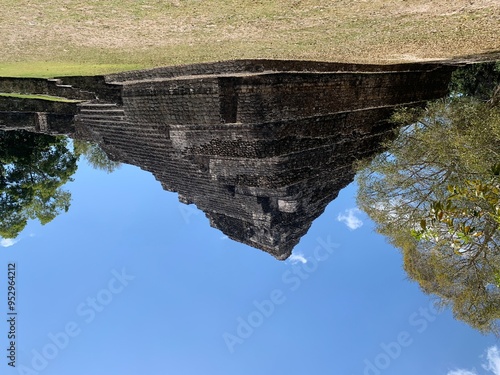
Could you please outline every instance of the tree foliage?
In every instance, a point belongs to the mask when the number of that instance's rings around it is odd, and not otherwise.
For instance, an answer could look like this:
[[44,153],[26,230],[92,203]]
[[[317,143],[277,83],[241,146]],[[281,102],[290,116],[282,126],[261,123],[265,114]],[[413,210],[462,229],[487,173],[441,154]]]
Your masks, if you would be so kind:
[[358,177],[358,204],[376,223],[377,231],[387,236],[391,243],[403,251],[404,266],[410,278],[416,280],[424,291],[439,296],[441,305],[451,307],[455,316],[483,332],[500,333],[500,234],[498,229],[500,209],[500,109],[494,100],[461,96],[430,103],[425,110],[404,109],[396,113],[393,120],[403,125],[395,141],[388,145],[388,151],[361,165]]
[[23,131],[2,131],[0,135],[0,236],[7,238],[15,238],[25,227],[29,219],[38,219],[42,225],[51,221],[60,213],[69,209],[71,197],[69,193],[61,188],[66,182],[70,181],[77,168],[77,159],[68,146],[68,140],[63,137],[58,137],[42,134],[36,134]]
[[471,64],[455,71],[452,76],[452,80],[450,87],[453,95],[460,95],[469,97],[473,97],[480,100],[489,100],[493,95],[495,90],[498,88],[497,83],[500,82],[500,62],[489,62],[491,63],[475,64]]
[[86,159],[88,164],[94,168],[110,173],[114,171],[120,167],[120,163],[110,160],[107,155],[98,144],[89,142],[88,141],[78,140],[75,139],[73,142],[74,146],[74,152],[78,157],[82,156]]

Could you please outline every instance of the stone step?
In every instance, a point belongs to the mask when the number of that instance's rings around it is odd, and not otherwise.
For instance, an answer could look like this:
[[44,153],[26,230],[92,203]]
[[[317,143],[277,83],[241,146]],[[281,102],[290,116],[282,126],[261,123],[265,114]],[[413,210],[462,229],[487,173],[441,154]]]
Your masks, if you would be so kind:
[[91,120],[96,120],[115,121],[123,121],[126,117],[122,115],[98,115],[80,114],[78,118],[83,119],[90,121]]
[[75,118],[76,119],[83,122],[97,124],[116,124],[116,123],[124,121],[124,118],[105,118],[99,117],[101,118],[93,117],[95,118],[80,115],[76,115]]
[[94,115],[99,115],[100,114],[105,116],[111,114],[115,113],[116,114],[123,115],[125,110],[121,109],[94,109],[82,108],[80,111],[81,114],[89,115],[96,114]]
[[122,113],[110,114],[104,114],[90,113],[92,114],[86,113],[81,113],[81,112],[77,114],[82,118],[95,119],[107,119],[114,118],[118,119],[123,120],[127,117]]
[[81,103],[81,107],[88,108],[98,108],[113,107],[117,107],[119,106],[115,103],[92,103],[87,102],[82,104]]
[[81,92],[79,93],[91,95],[95,98],[97,98],[97,94],[95,92],[86,90],[78,90]]

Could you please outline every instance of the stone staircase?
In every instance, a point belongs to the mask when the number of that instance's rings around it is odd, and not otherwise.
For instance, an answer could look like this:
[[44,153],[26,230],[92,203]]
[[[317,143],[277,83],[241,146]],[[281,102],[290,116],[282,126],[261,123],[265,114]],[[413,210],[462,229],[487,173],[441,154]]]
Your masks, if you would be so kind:
[[[33,129],[40,132],[70,134],[74,131],[75,120],[79,120],[89,124],[122,124],[125,116],[123,109],[119,106],[121,102],[121,86],[106,83],[103,76],[94,76],[90,77],[70,77],[46,79],[32,78],[0,77],[0,93],[28,95],[38,95],[42,97],[18,97],[0,96],[0,129]],[[48,96],[66,99],[69,100],[49,100],[42,96]],[[65,121],[68,125],[64,126]]]
[[85,77],[66,77],[46,79],[38,78],[0,77],[0,93],[8,93],[55,96],[67,99],[85,101],[93,101],[120,102],[121,98],[121,85],[111,84],[107,83],[104,76],[93,76]]
[[97,123],[107,122],[120,123],[125,120],[125,115],[123,107],[119,106],[115,103],[89,102],[85,102],[78,105],[79,111],[75,118],[78,120],[87,123]]
[[74,100],[96,100],[96,93],[87,90],[76,88],[71,85],[65,84],[59,79],[20,78],[4,77],[0,77],[0,93],[10,93],[36,95],[45,95],[59,97]]

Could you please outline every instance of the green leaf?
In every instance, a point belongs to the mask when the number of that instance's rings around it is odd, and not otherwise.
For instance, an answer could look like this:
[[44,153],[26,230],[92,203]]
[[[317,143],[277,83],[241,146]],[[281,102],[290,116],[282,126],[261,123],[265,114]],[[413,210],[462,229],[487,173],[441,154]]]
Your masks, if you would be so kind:
[[425,231],[427,227],[427,224],[425,219],[422,219],[420,222],[420,224],[421,228]]

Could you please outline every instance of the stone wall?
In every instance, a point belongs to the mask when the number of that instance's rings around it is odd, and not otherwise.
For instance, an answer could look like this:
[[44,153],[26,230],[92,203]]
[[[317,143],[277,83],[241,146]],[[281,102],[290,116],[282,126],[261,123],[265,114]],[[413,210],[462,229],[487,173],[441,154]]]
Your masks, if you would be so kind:
[[136,121],[155,123],[163,122],[172,125],[238,123],[259,123],[308,117],[383,105],[394,105],[426,100],[431,93],[435,97],[440,97],[446,94],[446,85],[438,88],[434,82],[441,82],[449,79],[450,67],[442,66],[429,71],[358,73],[347,72],[313,73],[308,72],[300,73],[249,73],[245,75],[200,78],[194,77],[153,81],[133,81],[123,86],[124,107],[128,115]]
[[52,134],[72,134],[74,131],[74,117],[78,111],[77,103],[72,103],[52,101],[37,99],[25,99],[9,97],[0,97],[0,130],[12,130],[23,129],[36,132],[42,132]]
[[105,77],[106,81],[112,83],[124,83],[132,81],[149,81],[161,79],[166,79],[177,78],[185,76],[195,76],[200,75],[211,76],[234,75],[244,73],[283,72],[379,72],[430,71],[433,69],[442,67],[443,63],[418,63],[396,64],[381,65],[365,64],[350,64],[330,62],[319,62],[295,60],[281,60],[251,59],[249,60],[234,60],[211,63],[204,63],[174,66],[163,67],[112,74]]

